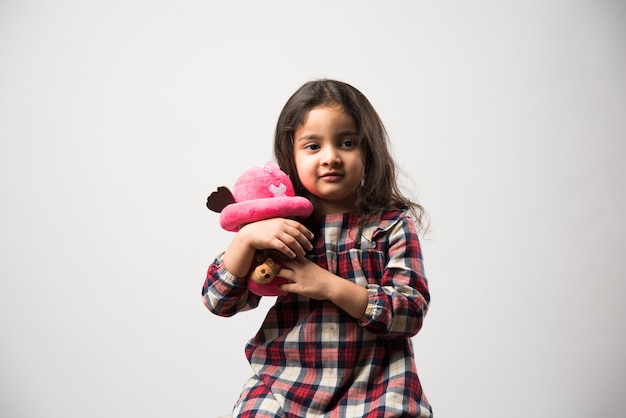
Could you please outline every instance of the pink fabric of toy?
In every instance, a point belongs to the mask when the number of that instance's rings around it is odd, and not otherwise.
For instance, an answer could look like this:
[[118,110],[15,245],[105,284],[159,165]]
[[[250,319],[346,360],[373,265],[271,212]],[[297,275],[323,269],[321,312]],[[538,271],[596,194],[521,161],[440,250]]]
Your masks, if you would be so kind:
[[276,276],[271,282],[263,284],[259,284],[248,278],[247,281],[248,290],[253,293],[260,296],[280,296],[288,293],[282,290],[278,287],[283,284],[287,284],[289,282],[282,277]]
[[220,225],[227,231],[238,231],[240,227],[247,223],[277,217],[285,217],[302,218],[307,217],[313,212],[313,204],[307,199],[300,196],[295,196],[293,185],[287,174],[282,171],[275,162],[269,162],[263,166],[256,166],[243,173],[236,181],[232,191],[235,202],[226,206],[221,212]]
[[[226,230],[236,232],[244,225],[248,223],[276,217],[295,218],[307,218],[313,211],[313,204],[306,198],[299,196],[295,196],[293,185],[287,174],[282,171],[275,162],[269,162],[262,166],[256,166],[246,171],[236,180],[232,192],[225,187],[221,187],[209,197],[207,205],[210,209],[220,212],[220,226]],[[278,287],[289,282],[283,278],[275,277],[270,283],[260,284],[247,277],[248,290],[260,296],[277,296],[287,294]],[[222,203],[215,203],[220,199]]]

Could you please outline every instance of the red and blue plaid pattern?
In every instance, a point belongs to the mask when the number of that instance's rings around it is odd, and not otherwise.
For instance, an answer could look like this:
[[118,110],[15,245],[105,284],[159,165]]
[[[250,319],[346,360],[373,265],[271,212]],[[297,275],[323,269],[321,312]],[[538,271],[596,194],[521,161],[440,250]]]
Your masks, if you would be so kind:
[[[246,353],[255,375],[246,383],[233,413],[236,417],[432,417],[432,410],[422,391],[415,364],[410,338],[420,330],[430,299],[427,282],[424,275],[421,250],[414,224],[407,212],[394,210],[380,213],[361,228],[357,215],[351,214],[327,215],[320,220],[314,248],[307,257],[331,272],[368,289],[369,301],[365,315],[357,321],[331,302],[313,300],[294,294],[279,297],[267,316],[256,336],[246,345]],[[227,316],[258,306],[259,297],[247,291],[243,280],[232,275],[225,269],[220,255],[210,267],[203,290],[204,303],[215,314]]]

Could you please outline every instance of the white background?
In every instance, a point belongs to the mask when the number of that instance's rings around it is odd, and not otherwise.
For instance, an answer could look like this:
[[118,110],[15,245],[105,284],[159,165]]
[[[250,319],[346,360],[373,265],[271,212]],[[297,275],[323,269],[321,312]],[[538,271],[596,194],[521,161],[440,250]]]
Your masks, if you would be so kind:
[[202,305],[200,293],[208,263],[228,244],[231,234],[219,229],[217,215],[204,208],[206,196],[219,185],[230,186],[245,169],[272,159],[273,127],[283,103],[301,84],[314,78],[333,77],[353,84],[369,97],[388,127],[397,161],[404,170],[403,184],[428,208],[433,227],[422,243],[433,300],[423,331],[414,340],[421,380],[438,417],[623,417],[623,395],[626,388],[624,274],[626,191],[626,9],[623,1],[594,0],[466,1],[120,1],[2,1],[0,5],[0,415],[7,418],[58,417],[211,417],[228,413],[250,371],[243,354],[244,343],[254,334],[272,300],[266,300],[258,310],[226,319],[213,316]]

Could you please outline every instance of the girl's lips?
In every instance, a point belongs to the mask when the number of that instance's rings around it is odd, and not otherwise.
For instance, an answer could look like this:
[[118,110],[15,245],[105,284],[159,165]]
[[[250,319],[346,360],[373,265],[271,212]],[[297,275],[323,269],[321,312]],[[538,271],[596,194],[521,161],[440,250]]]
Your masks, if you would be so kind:
[[336,173],[335,172],[331,173],[327,173],[320,176],[323,180],[328,181],[337,181],[341,179],[342,175],[340,173]]

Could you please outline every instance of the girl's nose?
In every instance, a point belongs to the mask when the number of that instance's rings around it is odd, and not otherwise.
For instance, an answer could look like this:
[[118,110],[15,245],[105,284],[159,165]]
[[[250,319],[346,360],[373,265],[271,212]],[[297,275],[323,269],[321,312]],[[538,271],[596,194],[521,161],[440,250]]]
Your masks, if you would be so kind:
[[335,147],[327,147],[323,155],[322,159],[322,163],[325,165],[333,166],[341,163],[341,160],[340,155],[338,151]]

